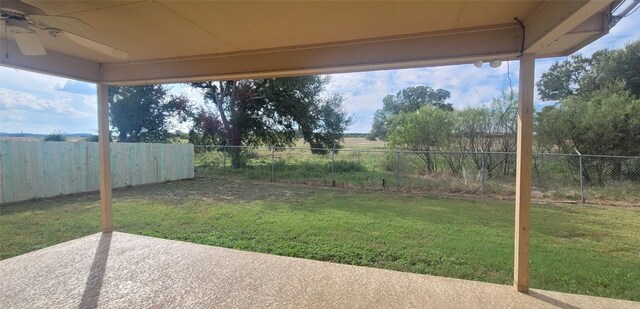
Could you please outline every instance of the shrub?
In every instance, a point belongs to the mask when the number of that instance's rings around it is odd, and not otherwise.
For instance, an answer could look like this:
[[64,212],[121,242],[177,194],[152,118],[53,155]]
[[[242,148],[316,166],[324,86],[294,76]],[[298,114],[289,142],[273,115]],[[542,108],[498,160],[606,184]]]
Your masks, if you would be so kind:
[[60,142],[67,141],[67,139],[65,135],[61,133],[57,132],[59,133],[54,132],[45,136],[43,139],[43,141],[53,141]]
[[87,137],[83,140],[86,142],[98,142],[98,135],[91,135]]

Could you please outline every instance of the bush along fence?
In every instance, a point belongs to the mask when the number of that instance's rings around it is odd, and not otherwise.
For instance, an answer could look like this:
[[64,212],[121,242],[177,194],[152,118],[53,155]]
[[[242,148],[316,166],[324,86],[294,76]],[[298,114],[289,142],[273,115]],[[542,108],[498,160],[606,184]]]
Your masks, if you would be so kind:
[[[222,175],[247,179],[294,182],[322,186],[412,192],[423,192],[488,195],[509,197],[515,195],[515,172],[516,158],[515,153],[503,152],[448,152],[436,151],[424,152],[384,149],[315,149],[296,147],[252,147],[206,146],[195,146],[195,166],[196,176],[207,177]],[[537,200],[549,200],[565,202],[584,202],[596,204],[617,204],[640,205],[640,157],[605,156],[578,154],[535,153],[533,157],[533,197]]]
[[[5,203],[44,197],[99,190],[98,158],[98,144],[90,142],[51,142],[29,141],[0,141],[0,203]],[[187,144],[120,143],[111,143],[111,163],[113,187],[121,187],[160,182],[194,177],[194,152],[193,145]]]

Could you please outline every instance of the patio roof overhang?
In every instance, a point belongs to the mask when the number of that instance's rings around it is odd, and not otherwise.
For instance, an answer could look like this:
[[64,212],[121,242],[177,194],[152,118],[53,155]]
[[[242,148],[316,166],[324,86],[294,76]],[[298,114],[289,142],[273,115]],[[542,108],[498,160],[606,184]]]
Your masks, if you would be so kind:
[[[617,1],[455,1],[319,2],[297,1],[288,2],[148,1],[23,1],[41,9],[48,14],[77,17],[96,29],[77,29],[77,33],[129,53],[128,59],[116,59],[79,46],[64,38],[53,38],[43,30],[36,29],[47,52],[46,56],[23,56],[9,34],[8,55],[0,60],[2,65],[91,82],[120,85],[287,76],[446,65],[493,59],[514,60],[522,53],[534,53],[537,58],[567,55],[607,33],[611,8]],[[525,27],[523,43],[523,31],[514,16],[523,21]],[[5,29],[0,29],[0,36],[5,37]]]
[[[527,292],[529,287],[529,252],[534,79],[535,59],[570,54],[607,33],[612,10],[622,1],[607,0],[563,1],[470,1],[309,2],[305,1],[280,2],[258,1],[254,2],[117,1],[25,1],[52,15],[72,16],[84,21],[97,31],[77,29],[78,34],[127,52],[130,56],[124,61],[109,57],[58,38],[52,38],[45,31],[37,30],[48,55],[42,56],[23,56],[10,36],[6,48],[9,57],[1,57],[0,65],[97,83],[102,223],[103,232],[112,231],[108,92],[108,85],[123,85],[210,80],[274,77],[458,64],[477,61],[520,59],[517,152],[514,284],[519,292]],[[5,36],[6,29],[0,29],[0,36]],[[523,21],[523,28],[513,17]]]

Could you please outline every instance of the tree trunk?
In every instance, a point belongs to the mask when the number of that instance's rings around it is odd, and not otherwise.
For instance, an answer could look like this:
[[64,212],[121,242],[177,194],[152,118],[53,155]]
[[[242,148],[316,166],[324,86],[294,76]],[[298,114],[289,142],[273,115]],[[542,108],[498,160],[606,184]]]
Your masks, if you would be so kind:
[[235,169],[239,169],[241,168],[243,164],[241,156],[241,140],[232,140],[230,143],[230,148],[232,167]]

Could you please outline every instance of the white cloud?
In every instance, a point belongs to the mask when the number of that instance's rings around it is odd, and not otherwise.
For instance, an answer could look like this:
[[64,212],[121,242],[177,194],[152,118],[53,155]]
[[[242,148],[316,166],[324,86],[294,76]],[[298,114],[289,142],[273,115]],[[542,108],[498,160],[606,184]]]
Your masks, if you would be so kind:
[[20,110],[27,110],[48,111],[63,114],[68,114],[75,118],[82,118],[90,116],[89,113],[77,110],[70,105],[71,98],[60,98],[46,99],[38,97],[32,94],[8,89],[4,88],[0,88],[0,109],[9,111]]
[[67,80],[64,84],[60,84],[56,85],[55,89],[64,92],[89,96],[96,96],[96,86],[93,84],[72,80]]
[[0,66],[0,85],[6,88],[17,90],[24,90],[28,89],[34,91],[45,92],[49,92],[56,89],[60,85],[64,85],[69,79],[62,78],[54,76],[36,73],[10,68]]

